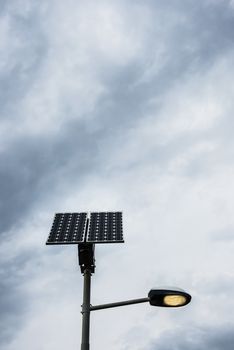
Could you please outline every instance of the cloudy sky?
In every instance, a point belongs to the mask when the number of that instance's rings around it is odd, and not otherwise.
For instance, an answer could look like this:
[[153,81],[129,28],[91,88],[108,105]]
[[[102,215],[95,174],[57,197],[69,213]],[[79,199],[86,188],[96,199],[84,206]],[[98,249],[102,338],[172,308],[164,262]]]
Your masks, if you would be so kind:
[[0,95],[1,125],[0,132],[1,178],[0,317],[0,350],[49,350],[80,349],[82,278],[78,268],[76,246],[44,246],[55,212],[108,211],[123,211],[125,244],[98,246],[96,250],[97,267],[92,286],[92,305],[146,296],[151,287],[169,285],[183,288],[193,295],[192,303],[181,309],[154,308],[144,304],[92,313],[91,336],[92,350],[232,350],[234,342],[234,298],[234,273],[233,269],[234,227],[234,162],[234,117],[234,0],[228,0],[115,0],[86,1],[78,0],[0,0]]

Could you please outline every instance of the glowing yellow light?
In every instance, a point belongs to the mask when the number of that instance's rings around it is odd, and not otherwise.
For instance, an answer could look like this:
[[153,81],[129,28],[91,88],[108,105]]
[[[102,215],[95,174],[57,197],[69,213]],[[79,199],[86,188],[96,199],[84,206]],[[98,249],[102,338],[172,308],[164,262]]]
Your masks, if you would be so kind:
[[164,297],[163,302],[165,305],[170,306],[177,306],[184,305],[186,302],[186,300],[185,296],[181,295],[168,295]]

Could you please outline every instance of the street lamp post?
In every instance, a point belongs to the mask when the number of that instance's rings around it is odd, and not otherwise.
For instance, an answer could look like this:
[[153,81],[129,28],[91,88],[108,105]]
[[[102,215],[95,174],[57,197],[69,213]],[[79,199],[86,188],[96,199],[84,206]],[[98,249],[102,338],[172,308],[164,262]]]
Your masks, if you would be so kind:
[[95,270],[95,257],[94,252],[96,243],[123,243],[122,226],[122,212],[103,212],[99,213],[95,212],[90,214],[86,213],[72,213],[56,214],[49,237],[46,244],[50,245],[67,244],[78,244],[78,259],[81,272],[84,278],[83,287],[82,322],[81,350],[89,350],[90,326],[90,312],[93,311],[129,305],[148,302],[153,306],[164,307],[179,307],[187,305],[191,300],[191,296],[183,290],[177,288],[169,289],[165,288],[153,289],[149,291],[148,296],[144,298],[134,299],[119,302],[97,305],[95,306],[91,305],[91,277]]
[[97,305],[95,306],[91,305],[90,299],[91,291],[91,280],[92,272],[94,273],[95,268],[94,249],[89,245],[83,246],[81,245],[78,250],[79,256],[79,261],[80,267],[84,277],[83,297],[82,312],[82,329],[81,350],[89,350],[90,326],[90,312],[93,311],[123,306],[148,302],[153,306],[164,307],[179,307],[187,305],[191,300],[191,296],[187,293],[181,289],[176,288],[170,289],[163,288],[157,289],[151,289],[148,294],[148,297],[129,300],[111,303]]
[[[84,288],[84,294],[86,290],[87,295],[83,297],[82,313],[83,315],[82,329],[82,333],[81,350],[89,350],[89,334],[90,324],[89,326],[90,318],[90,312],[93,311],[130,305],[148,302],[150,303],[150,305],[161,307],[179,307],[187,305],[191,300],[191,296],[183,290],[173,289],[151,289],[148,295],[148,297],[144,298],[133,299],[124,301],[104,304],[94,306],[88,303],[90,300],[90,288]],[[86,272],[84,275],[84,286],[85,284]]]

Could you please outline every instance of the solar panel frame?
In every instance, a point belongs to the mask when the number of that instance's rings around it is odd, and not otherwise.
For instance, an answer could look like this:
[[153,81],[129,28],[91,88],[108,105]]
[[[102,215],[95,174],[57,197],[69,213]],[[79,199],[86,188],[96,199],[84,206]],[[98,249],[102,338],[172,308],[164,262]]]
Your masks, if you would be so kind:
[[52,226],[49,236],[46,243],[47,245],[68,244],[77,244],[85,242],[85,237],[87,221],[87,217],[88,213],[86,212],[81,213],[59,213],[55,214],[54,220]]

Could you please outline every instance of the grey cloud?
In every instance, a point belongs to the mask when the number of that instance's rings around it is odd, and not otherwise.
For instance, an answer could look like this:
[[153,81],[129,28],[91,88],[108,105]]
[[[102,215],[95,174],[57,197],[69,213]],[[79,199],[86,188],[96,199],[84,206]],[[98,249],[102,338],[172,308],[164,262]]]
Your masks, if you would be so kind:
[[[165,60],[159,70],[154,71],[153,66],[152,68],[149,80],[141,81],[146,71],[154,61],[155,50],[157,49],[157,41],[153,38],[157,37],[157,33],[152,31],[147,39],[149,46],[145,47],[146,51],[145,55],[134,62],[120,69],[114,69],[110,66],[105,67],[104,80],[109,92],[107,99],[100,102],[102,119],[106,118],[111,119],[113,124],[117,127],[128,120],[129,126],[134,125],[135,121],[142,118],[150,112],[148,101],[153,98],[157,98],[158,110],[155,115],[160,114],[161,98],[177,81],[198,72],[202,72],[212,65],[221,56],[232,50],[233,36],[232,37],[233,17],[227,2],[208,6],[208,1],[204,6],[200,2],[182,6],[177,3],[172,6],[170,1],[170,10],[179,16],[180,12],[188,17],[188,22],[182,24],[178,21],[168,37],[165,38],[166,42],[166,47]],[[155,13],[155,18],[157,18],[157,7],[150,3],[152,13]],[[163,18],[163,10],[169,10],[167,1],[164,5],[160,4]],[[194,45],[192,52],[188,47],[193,46],[193,41],[197,41],[200,45]],[[201,133],[200,138],[207,136]],[[165,23],[167,18],[165,13]],[[187,139],[193,135],[189,135]],[[186,11],[184,6],[187,6]]]
[[[21,139],[12,145],[5,156],[1,157],[1,161],[3,165],[0,176],[2,189],[1,206],[1,214],[2,218],[1,225],[1,231],[7,230],[20,219],[23,217],[36,201],[44,200],[50,196],[52,190],[57,188],[60,183],[68,184],[75,177],[80,179],[85,172],[94,165],[96,159],[94,159],[96,139],[91,137],[82,125],[78,125],[75,130],[68,130],[60,135],[58,139],[52,141],[47,139],[41,139],[28,137],[23,140]],[[68,173],[72,168],[74,172]]]
[[[163,81],[168,81],[165,77],[171,78],[180,76],[187,71],[193,73],[197,71],[207,69],[218,57],[223,55],[227,51],[232,50],[233,38],[234,12],[230,5],[229,1],[212,2],[208,1],[199,1],[195,2],[191,1],[164,1],[159,4],[154,2],[147,2],[156,24],[162,21],[163,29],[166,22],[170,30],[169,35],[162,36],[161,39],[165,41],[166,51],[164,55],[166,63],[162,72],[164,77]],[[160,42],[157,42],[157,31],[152,31],[149,41],[150,48],[147,54],[148,63],[150,60],[150,50],[155,55],[155,50]],[[154,76],[152,71],[152,78]]]
[[[6,232],[18,223],[22,225],[23,221],[36,206],[59,193],[64,188],[78,188],[87,174],[105,173],[105,156],[111,154],[111,148],[114,141],[119,141],[118,152],[124,152],[120,138],[150,111],[149,100],[157,97],[159,112],[162,95],[184,76],[205,70],[214,63],[216,59],[232,49],[234,24],[233,15],[227,1],[221,1],[208,6],[210,2],[178,1],[166,1],[159,4],[154,1],[147,1],[146,4],[154,15],[156,22],[158,6],[165,19],[164,23],[165,29],[168,17],[163,13],[168,11],[176,16],[182,13],[189,20],[184,24],[175,22],[174,30],[165,36],[166,44],[165,58],[160,69],[154,71],[155,54],[157,50],[156,31],[149,32],[145,48],[146,52],[129,65],[115,67],[110,63],[97,66],[99,78],[109,93],[99,99],[91,119],[87,114],[87,121],[74,121],[76,111],[65,120],[59,132],[51,136],[32,136],[27,133],[17,138],[9,145],[5,155],[1,155],[1,170],[0,174],[1,192],[0,212],[1,216],[1,231]],[[0,98],[2,118],[12,119],[12,130],[19,114],[18,107],[22,98],[40,78],[39,70],[46,64],[48,45],[46,33],[41,30],[41,17],[36,15],[36,9],[29,19],[12,16],[12,27],[24,44],[21,48],[15,50],[13,63],[10,70],[1,72],[1,94]],[[159,340],[153,340],[148,349],[204,350],[209,348],[227,350],[232,349],[234,341],[231,326],[227,325],[217,329],[203,329],[194,327],[185,332],[164,334]],[[18,286],[23,282],[17,273],[24,268],[25,262],[24,258],[18,258],[3,266],[1,294],[1,317],[3,325],[3,335],[2,342],[11,337],[21,322],[28,306],[22,304],[23,296]],[[205,137],[204,135],[189,135],[174,141],[169,145],[154,150],[158,162],[163,166],[175,153],[179,153],[195,139]],[[191,174],[200,166],[199,173],[204,169],[207,160],[206,156],[201,160],[196,160],[187,172]],[[152,69],[149,80],[141,80],[148,68]],[[147,162],[152,158],[152,153],[144,157]]]
[[100,117],[96,126],[89,126],[90,122],[80,121],[67,122],[55,136],[34,136],[26,135],[15,140],[8,149],[6,154],[1,156],[2,167],[0,173],[0,177],[2,192],[0,208],[1,212],[1,231],[3,232],[9,229],[19,221],[22,221],[27,212],[33,210],[34,204],[39,203],[63,188],[71,185],[77,188],[86,174],[93,171],[98,172],[106,165],[104,161],[105,155],[102,150],[102,145],[107,138],[111,144],[111,139],[115,138],[118,133],[123,132],[129,123],[129,119],[124,120],[124,115],[114,122],[112,118],[108,118],[109,113],[105,114],[104,118]]
[[[159,13],[167,22],[167,10],[175,16],[182,14],[188,17],[188,23],[181,23],[178,19],[169,35],[161,38],[166,44],[165,61],[161,69],[155,76],[152,70],[150,82],[141,85],[139,89],[134,89],[133,93],[138,106],[141,106],[142,102],[154,96],[159,96],[177,79],[182,77],[184,73],[206,68],[220,55],[230,48],[233,38],[232,34],[233,24],[233,17],[227,2],[209,6],[200,2],[186,4],[181,2],[171,3],[165,2],[159,6],[160,11]],[[36,11],[30,17],[26,19],[13,18],[13,23],[15,30],[21,33],[21,41],[25,43],[22,48],[17,51],[14,56],[16,61],[14,66],[12,72],[3,78],[3,89],[2,102],[9,103],[16,103],[22,96],[23,92],[30,88],[31,79],[35,80],[36,76],[34,72],[39,70],[42,63],[46,57],[46,52],[48,49],[48,44],[40,23],[44,19],[35,15]],[[147,66],[150,66],[150,62],[154,64],[154,56],[158,43],[154,38],[160,39],[157,34],[153,31],[150,33],[146,33],[148,45],[145,46],[146,52],[144,58],[136,59],[135,67],[127,66],[120,70],[116,67],[112,67],[111,65],[100,68],[101,79],[105,78],[105,74],[110,80],[106,87],[111,87],[113,98],[117,98],[119,108],[123,114],[122,106],[133,115],[131,100],[126,99],[130,97],[126,94],[126,83],[130,84],[138,79],[144,72]],[[112,91],[113,87],[121,87],[118,83],[122,78],[122,96],[125,93],[125,100],[118,98],[115,91]],[[157,19],[157,7],[148,1],[148,6]],[[27,68],[21,66],[29,65]],[[170,22],[170,15],[168,19]]]
[[211,240],[215,243],[221,243],[219,242],[228,243],[228,244],[234,241],[234,228],[232,227],[227,227],[221,230],[217,230],[215,231],[210,233]]
[[173,332],[166,332],[157,340],[152,342],[151,345],[147,346],[146,349],[151,350],[157,349],[160,350],[188,350],[186,349],[195,350],[205,350],[209,349],[220,350],[229,350],[233,349],[234,338],[233,331],[233,325],[229,324],[223,324],[218,327],[210,328],[202,328],[198,326],[197,327],[180,329]]
[[[8,46],[2,49],[2,61],[5,62],[0,72],[0,82],[1,86],[0,93],[1,115],[1,119],[12,120],[13,123],[18,121],[20,113],[19,106],[22,99],[30,90],[35,81],[38,79],[38,75],[46,57],[48,47],[46,39],[40,24],[40,19],[37,12],[32,17],[24,18],[15,15],[9,16],[9,31],[8,36],[6,39]],[[5,16],[0,19],[4,20]]]
[[[160,97],[173,83],[177,79],[188,73],[196,61],[196,69],[199,69],[211,59],[215,59],[217,55],[223,54],[224,50],[229,50],[229,45],[233,40],[232,34],[233,19],[232,14],[226,2],[209,6],[199,3],[186,5],[186,10],[177,2],[169,9],[176,14],[180,12],[188,15],[190,28],[186,30],[181,23],[170,36],[168,50],[169,59],[160,71],[147,82],[135,85],[143,74],[150,56],[154,54],[154,50],[148,49],[146,61],[139,61],[121,68],[106,67],[107,69],[102,71],[100,76],[109,92],[107,96],[98,101],[98,105],[94,113],[93,126],[89,127],[81,122],[72,122],[68,119],[63,127],[63,133],[55,136],[59,139],[32,138],[28,135],[14,142],[2,158],[3,167],[1,173],[2,195],[1,211],[3,219],[2,224],[3,231],[9,228],[9,212],[13,221],[29,209],[34,201],[40,198],[40,193],[44,192],[48,185],[54,187],[59,180],[56,174],[64,168],[67,182],[74,178],[74,172],[80,176],[90,171],[99,169],[98,160],[102,151],[100,146],[110,144],[126,130],[130,128],[150,110],[148,103],[149,99],[157,96],[160,105]],[[17,120],[17,104],[24,93],[29,90],[32,83],[36,78],[34,71],[39,68],[46,55],[46,45],[40,30],[40,21],[33,16],[28,19],[14,19],[15,30],[23,33],[22,39],[28,44],[23,52],[16,54],[18,62],[10,73],[4,77],[3,72],[2,95],[2,112],[8,119],[13,111]],[[191,40],[199,40],[199,47],[191,54],[183,50]],[[30,63],[31,55],[36,58],[23,74],[20,65],[25,59],[25,54]],[[174,148],[173,143],[169,149],[161,149],[155,152],[160,154],[161,162]],[[158,47],[151,32],[152,37],[149,41],[152,48]],[[162,12],[168,10],[169,3],[167,2],[160,6]],[[191,135],[183,142],[179,147],[186,147]],[[158,8],[147,2],[153,12]],[[194,174],[194,168],[197,168],[197,164],[187,171]],[[197,58],[203,57],[202,62],[197,62]],[[90,134],[88,129],[95,130]],[[218,50],[214,50],[217,45]]]
[[1,331],[0,338],[0,344],[4,345],[11,339],[13,334],[17,334],[20,330],[24,322],[24,318],[27,313],[29,301],[27,297],[23,291],[22,286],[28,278],[25,272],[28,262],[33,256],[35,259],[35,251],[33,255],[28,252],[24,252],[24,254],[16,257],[12,259],[10,263],[6,261],[1,261],[0,278],[1,276],[0,289],[0,311],[1,309],[0,324]]

